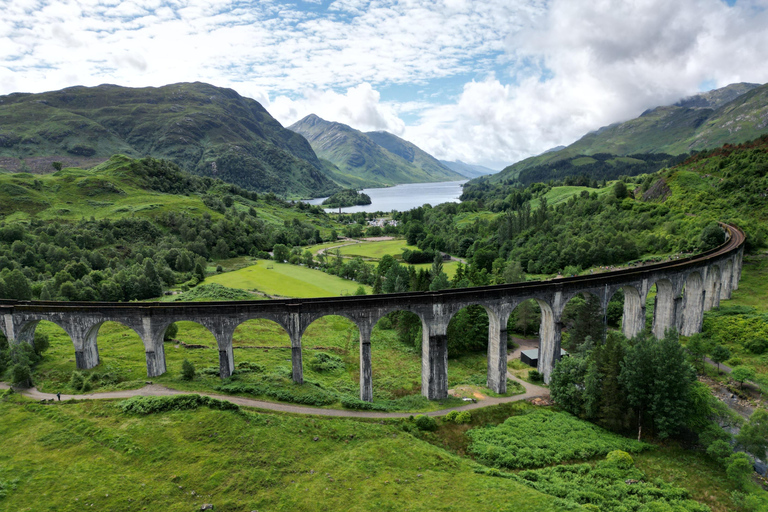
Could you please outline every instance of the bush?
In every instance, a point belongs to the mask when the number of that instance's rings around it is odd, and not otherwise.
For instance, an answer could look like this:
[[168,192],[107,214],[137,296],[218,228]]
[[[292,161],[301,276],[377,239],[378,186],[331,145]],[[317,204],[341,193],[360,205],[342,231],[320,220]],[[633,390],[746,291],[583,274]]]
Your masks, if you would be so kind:
[[178,327],[174,322],[167,327],[163,337],[164,341],[170,341],[174,339],[178,332]]
[[92,385],[90,380],[85,380],[83,383],[81,390],[81,391],[86,392],[90,392],[92,389]]
[[733,482],[742,487],[747,485],[753,472],[753,465],[749,456],[745,453],[741,452],[731,454],[727,460],[726,473]]
[[11,370],[12,380],[13,385],[21,387],[32,387],[31,370],[29,365],[18,363],[13,366]]
[[450,422],[454,422],[459,413],[458,411],[454,410],[453,410],[446,414],[444,418],[445,420]]
[[470,423],[472,419],[471,414],[469,411],[461,411],[457,416],[454,421],[458,424],[465,424]]
[[345,368],[345,364],[341,358],[331,354],[321,352],[314,355],[309,362],[309,366],[313,371],[321,373],[324,372],[331,372]]
[[437,424],[434,418],[424,415],[420,415],[415,418],[415,423],[416,427],[423,431],[433,431],[437,429]]
[[629,469],[634,466],[634,461],[630,454],[624,451],[620,450],[613,450],[607,454],[606,461],[611,465],[619,468],[620,469]]
[[533,369],[529,371],[528,376],[529,380],[533,381],[534,382],[543,382],[544,378],[543,374],[538,371],[539,370]]
[[36,354],[40,355],[48,349],[50,344],[48,335],[43,333],[38,333],[36,332],[34,336],[34,349]]
[[193,380],[196,374],[195,366],[185,358],[182,364],[181,374],[182,380],[189,381]]
[[719,462],[723,462],[732,454],[733,450],[730,444],[726,441],[721,439],[717,439],[708,446],[706,450],[707,454],[714,459]]
[[71,388],[78,391],[82,389],[84,381],[84,378],[82,373],[78,371],[73,371],[70,378],[69,384]]
[[768,339],[762,338],[752,338],[744,343],[744,347],[750,352],[757,355],[760,355],[764,353],[768,350]]
[[361,410],[365,410],[386,411],[390,409],[386,406],[381,404],[376,404],[358,399],[354,397],[345,396],[340,401],[343,407],[350,409]]
[[236,411],[240,410],[239,406],[230,402],[193,394],[194,395],[179,395],[163,397],[150,397],[136,396],[122,402],[119,405],[123,412],[135,414],[151,414],[169,411],[174,411],[191,410],[203,406],[218,410],[231,410]]

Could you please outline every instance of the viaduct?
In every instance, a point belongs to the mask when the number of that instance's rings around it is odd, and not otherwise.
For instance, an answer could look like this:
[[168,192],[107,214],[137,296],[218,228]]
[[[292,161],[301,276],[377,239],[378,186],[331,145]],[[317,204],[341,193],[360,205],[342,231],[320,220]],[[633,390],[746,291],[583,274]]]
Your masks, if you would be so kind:
[[282,326],[290,336],[292,348],[292,374],[294,382],[303,383],[302,334],[313,321],[326,315],[338,315],[348,318],[358,327],[360,338],[360,400],[372,401],[371,332],[377,321],[390,312],[404,310],[417,314],[422,321],[422,394],[431,400],[447,397],[447,327],[452,316],[469,305],[480,305],[488,312],[489,324],[487,384],[495,393],[506,393],[507,349],[507,322],[514,309],[525,300],[534,299],[541,309],[539,370],[547,383],[560,352],[563,309],[568,301],[579,294],[591,294],[599,298],[604,313],[612,296],[619,290],[624,291],[623,334],[632,339],[645,327],[647,295],[655,283],[657,292],[653,313],[653,333],[661,338],[669,328],[676,328],[683,336],[701,332],[703,312],[717,306],[737,288],[741,272],[745,235],[737,228],[725,225],[727,241],[718,248],[687,258],[598,274],[541,281],[430,292],[415,292],[383,295],[281,300],[183,303],[56,302],[52,301],[0,301],[0,328],[11,343],[33,343],[35,328],[40,321],[50,321],[62,327],[73,340],[77,369],[90,369],[99,364],[97,337],[100,326],[107,321],[120,322],[137,332],[144,344],[149,378],[166,373],[163,339],[167,326],[176,321],[194,321],[210,330],[218,343],[221,378],[229,377],[234,370],[233,333],[239,324],[252,319],[269,319]]

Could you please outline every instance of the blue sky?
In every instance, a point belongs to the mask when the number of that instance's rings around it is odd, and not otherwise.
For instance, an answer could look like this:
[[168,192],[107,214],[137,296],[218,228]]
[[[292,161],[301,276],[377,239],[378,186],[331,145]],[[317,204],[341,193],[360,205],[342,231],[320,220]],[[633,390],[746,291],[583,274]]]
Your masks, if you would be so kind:
[[262,103],[285,126],[311,113],[364,130],[387,130],[413,142],[438,157],[499,168],[552,147],[573,142],[588,131],[636,116],[648,108],[670,103],[697,92],[739,81],[768,83],[768,0],[646,0],[634,1],[602,0],[259,0],[249,1],[155,0],[0,0],[0,94],[54,90],[69,86],[111,83],[127,86],[156,86],[185,81],[203,81],[233,89]]

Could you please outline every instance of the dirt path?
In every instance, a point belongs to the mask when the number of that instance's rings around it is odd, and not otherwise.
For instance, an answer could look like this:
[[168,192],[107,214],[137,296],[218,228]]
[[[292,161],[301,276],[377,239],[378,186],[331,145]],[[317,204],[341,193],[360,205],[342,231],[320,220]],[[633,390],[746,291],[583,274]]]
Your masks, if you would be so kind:
[[[123,399],[135,396],[164,396],[197,394],[231,402],[243,406],[273,411],[334,417],[381,418],[401,418],[408,417],[413,413],[389,413],[345,410],[319,408],[271,402],[232,396],[208,393],[176,390],[155,384],[151,384],[139,389],[77,395],[61,394],[61,400]],[[425,413],[430,416],[442,416],[453,410],[464,411],[509,402],[518,401],[548,395],[549,390],[525,382],[509,374],[509,378],[522,384],[526,390],[525,394],[499,398],[490,398],[477,402],[451,409],[447,409]],[[39,392],[35,387],[16,391],[26,397],[37,400],[56,400],[56,394]],[[0,382],[0,389],[9,389],[8,384]]]

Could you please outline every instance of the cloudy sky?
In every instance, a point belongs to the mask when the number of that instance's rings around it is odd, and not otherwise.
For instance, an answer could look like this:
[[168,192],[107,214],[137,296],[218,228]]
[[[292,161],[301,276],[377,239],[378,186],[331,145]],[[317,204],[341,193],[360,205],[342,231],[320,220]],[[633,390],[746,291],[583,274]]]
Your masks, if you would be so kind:
[[127,86],[155,86],[184,81],[202,81],[234,89],[259,101],[285,126],[311,113],[364,130],[387,130],[413,142],[439,158],[469,162],[498,168],[556,146],[569,144],[589,130],[638,116],[643,110],[732,82],[768,83],[768,0],[358,0],[240,0],[207,2],[199,0],[0,0],[0,94],[54,90],[69,86],[109,83]]

